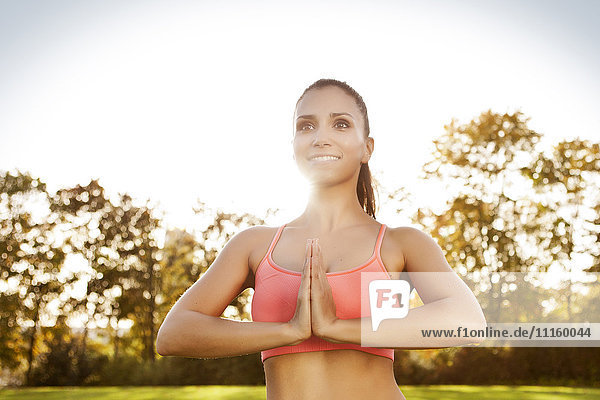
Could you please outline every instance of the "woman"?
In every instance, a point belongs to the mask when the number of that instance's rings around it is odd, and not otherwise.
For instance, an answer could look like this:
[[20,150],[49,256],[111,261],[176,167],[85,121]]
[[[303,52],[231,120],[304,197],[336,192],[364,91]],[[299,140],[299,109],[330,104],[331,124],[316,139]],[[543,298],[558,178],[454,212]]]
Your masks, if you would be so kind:
[[[294,117],[295,129],[293,141],[294,157],[300,170],[310,183],[310,193],[307,207],[299,217],[277,228],[257,226],[238,233],[229,241],[208,270],[174,305],[159,330],[157,342],[157,353],[164,355],[210,358],[233,356],[260,352],[265,372],[267,399],[404,399],[393,374],[394,348],[361,347],[361,272],[369,272],[384,279],[401,272],[445,272],[450,279],[427,280],[415,273],[411,278],[425,304],[403,319],[382,321],[381,329],[394,336],[408,339],[397,348],[444,347],[427,345],[418,335],[418,328],[435,319],[445,319],[462,326],[483,327],[485,321],[474,296],[448,265],[438,245],[429,236],[412,227],[389,228],[375,220],[375,204],[368,162],[374,150],[374,140],[370,135],[367,109],[360,95],[344,82],[322,78],[308,87],[297,102]],[[248,287],[255,288],[252,304],[253,322],[233,321],[219,317],[235,297]]]

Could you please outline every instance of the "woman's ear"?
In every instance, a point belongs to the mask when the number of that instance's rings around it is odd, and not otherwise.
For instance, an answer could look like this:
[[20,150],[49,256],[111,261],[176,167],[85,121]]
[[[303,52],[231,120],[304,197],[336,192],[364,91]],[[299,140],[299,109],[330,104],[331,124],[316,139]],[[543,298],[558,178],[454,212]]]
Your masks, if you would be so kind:
[[366,146],[366,151],[361,161],[363,163],[367,163],[369,160],[373,152],[374,148],[374,139],[371,137],[367,137]]

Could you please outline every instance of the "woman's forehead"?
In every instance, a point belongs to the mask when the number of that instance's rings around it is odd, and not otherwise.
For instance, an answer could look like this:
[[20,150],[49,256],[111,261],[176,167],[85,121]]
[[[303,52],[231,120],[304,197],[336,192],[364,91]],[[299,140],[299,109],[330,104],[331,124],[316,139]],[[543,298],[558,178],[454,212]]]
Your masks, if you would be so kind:
[[338,87],[332,86],[322,88],[309,90],[300,101],[296,109],[296,115],[314,115],[323,113],[328,114],[331,112],[347,112],[353,115],[358,115],[358,108],[353,97]]

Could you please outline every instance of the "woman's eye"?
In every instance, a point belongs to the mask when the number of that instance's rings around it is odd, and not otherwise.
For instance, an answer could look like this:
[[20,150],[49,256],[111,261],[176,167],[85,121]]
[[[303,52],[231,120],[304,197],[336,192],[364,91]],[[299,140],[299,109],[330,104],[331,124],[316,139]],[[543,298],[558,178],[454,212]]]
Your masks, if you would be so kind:
[[335,126],[339,126],[337,125],[341,124],[346,126],[341,126],[344,128],[348,128],[349,126],[349,125],[346,121],[342,120],[336,122]]
[[306,130],[303,128],[308,127],[310,126],[311,127],[313,126],[310,124],[305,124],[301,125],[297,128],[300,130]]

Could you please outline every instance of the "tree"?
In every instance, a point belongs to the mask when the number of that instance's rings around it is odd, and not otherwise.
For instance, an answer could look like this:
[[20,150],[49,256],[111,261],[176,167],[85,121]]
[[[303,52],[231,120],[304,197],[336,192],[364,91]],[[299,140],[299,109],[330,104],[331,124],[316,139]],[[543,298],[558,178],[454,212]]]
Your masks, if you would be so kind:
[[533,160],[532,165],[522,170],[525,176],[529,178],[542,201],[541,211],[544,211],[545,229],[540,232],[541,236],[539,242],[542,248],[546,250],[548,264],[556,263],[569,273],[569,277],[566,281],[567,314],[570,321],[573,315],[572,293],[573,295],[571,272],[577,269],[575,255],[585,253],[598,248],[598,233],[593,230],[598,225],[598,221],[586,221],[584,215],[597,215],[598,203],[598,179],[600,175],[600,144],[578,139],[564,140],[555,145],[550,155],[541,153]]
[[84,324],[84,330],[82,338],[82,351],[85,352],[89,328],[94,326],[99,317],[112,318],[115,313],[111,293],[105,290],[107,285],[98,284],[97,278],[118,264],[119,260],[115,258],[111,259],[106,253],[107,249],[114,248],[113,244],[116,240],[116,229],[108,229],[113,226],[111,217],[116,214],[115,208],[105,194],[104,188],[99,184],[98,180],[91,180],[89,184],[85,186],[77,185],[71,188],[60,189],[52,198],[51,208],[60,216],[60,222],[64,227],[67,234],[66,246],[70,251],[83,257],[87,264],[87,268],[80,269],[77,273],[78,283],[85,283],[86,291],[82,297],[71,296],[64,306],[63,312],[79,318]]
[[541,135],[527,127],[527,120],[520,111],[513,114],[496,114],[489,110],[465,125],[458,126],[454,118],[449,125],[444,126],[446,133],[434,141],[435,149],[433,159],[424,165],[425,178],[441,180],[445,185],[448,198],[445,211],[439,215],[429,209],[419,208],[415,220],[436,239],[443,250],[450,265],[457,269],[458,273],[465,275],[481,270],[480,290],[488,290],[489,295],[487,299],[480,298],[488,318],[500,323],[500,293],[507,288],[502,281],[501,271],[525,272],[535,267],[542,270],[544,265],[536,264],[535,252],[526,250],[534,241],[530,234],[541,228],[537,219],[537,205],[523,189],[527,183],[521,174],[521,168],[530,164],[531,159]]
[[[157,238],[162,233],[161,220],[148,204],[137,206],[129,194],[119,194],[119,203],[113,204],[105,195],[104,190],[97,180],[92,180],[88,185],[60,190],[55,197],[54,207],[62,213],[62,222],[69,225],[69,243],[78,253],[83,255],[89,266],[89,276],[82,270],[79,278],[87,282],[85,296],[72,302],[74,310],[86,315],[86,332],[90,325],[96,326],[100,320],[107,320],[114,332],[113,340],[116,354],[118,347],[120,322],[127,319],[134,322],[131,332],[137,339],[143,349],[143,358],[153,361],[155,357],[154,343],[156,334],[156,297],[159,291],[161,270],[159,260],[159,250]],[[84,348],[86,335],[84,334]]]
[[[25,358],[27,363],[26,382],[30,381],[37,337],[42,319],[53,319],[46,311],[46,307],[52,300],[58,300],[66,285],[76,278],[61,270],[66,256],[60,234],[57,230],[57,216],[51,212],[49,207],[50,201],[45,184],[39,179],[18,171],[15,175],[8,172],[0,176],[0,303],[0,315],[4,329],[0,335],[0,354],[2,361],[14,366],[26,346]],[[26,344],[16,337],[20,332],[20,327],[27,327]]]
[[[231,238],[234,234],[248,227],[264,224],[266,217],[274,212],[270,208],[264,218],[246,213],[229,213],[222,210],[209,208],[205,203],[199,202],[193,211],[209,220],[205,227],[193,232],[188,232],[180,230],[172,230],[167,233],[161,261],[163,273],[159,307],[160,322],[162,321],[171,307],[184,292],[190,286],[204,274],[216,258],[219,252]],[[250,302],[249,293],[240,293],[225,310],[223,317],[231,317],[241,320],[251,320],[250,313],[248,309]]]

